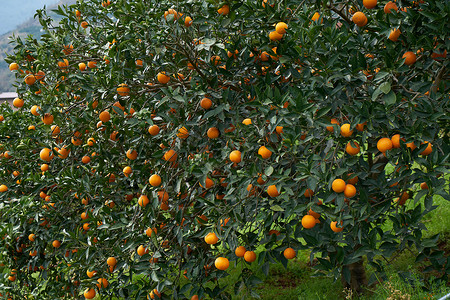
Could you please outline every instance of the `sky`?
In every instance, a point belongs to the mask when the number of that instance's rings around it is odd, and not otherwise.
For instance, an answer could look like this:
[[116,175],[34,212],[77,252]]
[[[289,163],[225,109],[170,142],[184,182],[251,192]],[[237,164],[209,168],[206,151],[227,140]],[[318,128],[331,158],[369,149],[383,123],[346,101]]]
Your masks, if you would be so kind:
[[1,35],[15,29],[17,26],[33,17],[37,9],[41,9],[44,5],[48,6],[60,2],[57,0],[0,0],[0,6],[2,9],[2,14],[0,24],[0,35]]

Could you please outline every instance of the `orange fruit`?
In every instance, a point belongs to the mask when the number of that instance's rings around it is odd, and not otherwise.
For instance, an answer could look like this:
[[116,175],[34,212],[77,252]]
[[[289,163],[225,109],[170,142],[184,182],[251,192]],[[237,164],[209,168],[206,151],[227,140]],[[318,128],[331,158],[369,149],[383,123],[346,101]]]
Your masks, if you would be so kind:
[[61,242],[57,240],[55,240],[52,242],[52,246],[55,248],[59,248],[61,246]]
[[388,138],[381,138],[377,143],[377,148],[380,152],[384,153],[388,150],[391,150],[393,148],[393,144],[391,140]]
[[140,245],[137,250],[137,254],[140,256],[142,256],[149,253],[149,250],[142,245]]
[[244,254],[244,260],[250,263],[256,260],[256,253],[253,251],[246,251]]
[[160,185],[161,183],[161,177],[157,174],[153,174],[149,179],[149,183],[154,187],[156,187]]
[[302,226],[306,229],[310,229],[314,227],[316,223],[316,218],[314,216],[310,215],[305,215],[304,217],[303,215],[301,222]]
[[52,124],[54,119],[53,115],[46,113],[42,118],[43,123],[47,125],[48,125]]
[[59,126],[55,125],[52,125],[50,129],[51,129],[52,135],[52,136],[56,136],[60,133],[60,129]]
[[40,152],[40,158],[45,161],[48,162],[52,160],[53,158],[53,154],[51,149],[47,148],[43,148]]
[[319,219],[320,218],[320,214],[315,212],[311,209],[309,209],[308,214],[309,215],[313,216],[315,219]]
[[113,267],[117,264],[117,259],[114,257],[109,257],[107,260],[107,262],[108,266]]
[[[207,177],[205,181],[205,188],[208,189],[214,186],[214,183],[212,179],[211,181],[211,179]],[[200,185],[203,189],[203,185],[201,184]]]
[[24,103],[24,100],[19,98],[15,98],[13,101],[13,106],[17,108],[19,108],[23,107]]
[[396,134],[391,137],[392,147],[395,148],[400,148],[400,134]]
[[192,25],[193,21],[191,17],[187,16],[185,19],[184,23],[186,27],[190,27]]
[[177,153],[173,150],[171,149],[166,152],[165,153],[163,157],[164,160],[167,161],[174,162],[177,158]]
[[116,90],[119,95],[122,96],[128,96],[130,91],[130,88],[126,85],[128,84],[123,83],[121,84],[119,84],[119,86]]
[[411,149],[411,151],[415,150],[417,147],[414,143],[415,142],[409,142],[411,143],[406,143],[406,146]]
[[99,288],[97,289],[106,288],[109,284],[109,283],[107,279],[105,278],[101,278],[97,279],[98,284],[97,282],[96,286]]
[[362,27],[366,25],[368,21],[368,20],[364,13],[359,11],[353,15],[352,20],[358,27]]
[[401,33],[401,31],[397,28],[391,30],[389,36],[389,40],[393,41],[393,42],[397,41]]
[[24,79],[24,81],[27,85],[31,85],[35,84],[36,80],[36,77],[35,76],[30,74],[31,75],[27,75]]
[[[335,124],[339,125],[339,123],[337,119],[333,118],[332,118],[330,122],[331,124]],[[334,127],[332,126],[328,126],[326,127],[327,131],[332,132],[334,132]]]
[[429,188],[426,182],[424,182],[420,184],[420,188],[423,189],[429,189]]
[[82,158],[82,162],[85,164],[89,163],[91,160],[91,158],[90,157],[86,155],[87,156],[83,156]]
[[127,166],[123,168],[123,172],[126,177],[128,177],[132,172],[132,171],[131,167]]
[[280,22],[276,24],[275,30],[277,33],[282,35],[286,33],[286,28],[287,30],[288,26],[287,24],[283,22]]
[[[337,225],[337,221],[334,221],[330,223],[330,227],[332,230],[332,231],[337,233],[342,231],[343,229],[344,228],[340,227],[335,226]],[[342,225],[342,222],[341,223]]]
[[218,138],[220,133],[219,134],[219,130],[215,127],[212,127],[208,129],[207,134],[208,138],[213,139]]
[[308,188],[307,188],[305,192],[304,191],[304,196],[308,198],[313,196],[314,195],[314,191]]
[[159,133],[160,129],[158,125],[153,125],[148,128],[148,132],[153,136],[155,136]]
[[127,158],[129,158],[131,160],[136,160],[137,158],[138,153],[137,152],[136,150],[129,149],[126,153]]
[[267,192],[270,197],[275,197],[279,196],[280,193],[278,191],[276,186],[274,185],[270,185],[269,187],[268,185]]
[[47,164],[42,164],[40,168],[42,172],[48,171],[49,167],[49,165]]
[[28,237],[29,241],[34,242],[36,237],[35,234],[30,234]]
[[200,105],[203,109],[207,109],[207,110],[211,108],[212,104],[212,100],[208,98],[204,98],[200,101]]
[[231,152],[229,156],[230,161],[234,163],[240,163],[241,161],[241,152],[237,150],[235,150]]
[[221,15],[226,15],[228,14],[230,10],[229,6],[225,4],[225,5],[222,6],[222,7],[218,9],[218,13]]
[[344,193],[345,197],[350,198],[356,195],[356,189],[354,185],[350,184],[346,184],[344,191]]
[[177,137],[182,138],[180,139],[185,139],[189,137],[189,132],[186,127],[182,127],[178,129]]
[[147,236],[150,237],[151,237],[153,233],[157,234],[157,230],[156,226],[155,228],[149,228],[151,227],[147,228],[146,233]]
[[84,294],[83,294],[86,299],[93,299],[96,295],[96,291],[93,289],[89,288],[85,290]]
[[160,299],[161,297],[161,296],[160,292],[156,289],[152,290],[154,291],[151,291],[149,295],[151,299],[155,299],[155,295],[159,297]]
[[[282,39],[283,37],[284,36],[276,31],[272,31],[270,32],[269,33],[269,39],[272,41],[278,41]],[[267,60],[269,56],[267,54]],[[264,58],[263,61],[265,61]]]
[[427,145],[426,149],[421,152],[420,154],[425,156],[430,154],[432,151],[432,144],[427,141],[425,141],[424,144],[428,144]]
[[332,183],[332,190],[337,193],[341,193],[344,192],[346,185],[345,181],[341,179],[335,179]]
[[92,69],[96,68],[96,66],[97,62],[95,61],[89,61],[87,65],[88,67]]
[[375,8],[375,7],[377,4],[377,0],[363,0],[363,4],[367,9],[371,9]]
[[384,11],[387,15],[388,14],[392,12],[392,10],[396,12],[398,11],[398,7],[397,6],[394,2],[390,1],[384,6]]
[[283,133],[283,126],[276,126],[276,132],[279,134]]
[[242,123],[242,124],[247,125],[251,125],[252,123],[251,119],[247,118],[243,120]]
[[157,74],[157,79],[159,83],[163,84],[167,84],[169,82],[170,78],[169,76],[165,75],[165,72],[161,72]]
[[0,186],[0,192],[5,192],[9,189],[8,188],[6,185],[3,184],[1,185]]
[[220,270],[224,270],[228,269],[229,265],[229,260],[227,258],[223,257],[217,257],[215,261],[215,267]]
[[110,114],[107,110],[103,111],[99,114],[99,118],[102,123],[105,123],[109,121],[110,119]]
[[315,12],[312,17],[311,20],[315,22],[316,21],[320,18],[320,14],[317,12]]
[[416,62],[417,58],[416,54],[411,51],[408,51],[403,54],[402,58],[406,59],[405,60],[404,64],[409,66],[410,65],[414,64]]
[[[359,144],[355,141],[351,142],[348,142],[346,146],[345,151],[350,155],[355,155],[359,153],[360,152],[360,148]],[[352,144],[353,142],[354,146]]]
[[82,28],[87,28],[88,26],[88,22],[86,21],[82,21],[80,25],[81,25]]
[[86,64],[84,63],[80,63],[79,62],[78,67],[80,71],[85,71],[86,69]]
[[138,205],[142,207],[144,207],[150,202],[147,196],[145,195],[141,195],[138,200]]
[[39,109],[40,111],[40,107],[36,105],[34,105],[30,110],[31,114],[35,115],[33,116],[38,116],[40,115],[38,111]]
[[296,251],[292,248],[289,247],[284,250],[283,254],[286,259],[293,259],[296,255]]
[[211,232],[207,234],[204,239],[206,243],[211,245],[212,244],[216,244],[218,242],[218,238],[214,232]]
[[343,124],[340,129],[340,134],[344,137],[350,137],[352,135],[353,131],[354,130],[350,130],[350,124],[346,123],[347,124]]
[[409,192],[406,192],[406,191],[402,193],[398,201],[399,206],[400,205],[404,205],[406,202],[410,197],[410,196]]
[[10,71],[18,70],[19,69],[19,65],[18,64],[13,62],[13,64],[12,62],[9,66]]
[[364,126],[367,125],[367,120],[366,122],[358,124],[355,126],[356,129],[361,132],[364,131]]
[[235,250],[235,255],[238,257],[244,257],[245,251],[246,253],[246,248],[243,246],[238,246]]
[[258,151],[258,155],[259,155],[264,159],[268,159],[272,155],[272,151],[271,151],[264,146],[261,146]]

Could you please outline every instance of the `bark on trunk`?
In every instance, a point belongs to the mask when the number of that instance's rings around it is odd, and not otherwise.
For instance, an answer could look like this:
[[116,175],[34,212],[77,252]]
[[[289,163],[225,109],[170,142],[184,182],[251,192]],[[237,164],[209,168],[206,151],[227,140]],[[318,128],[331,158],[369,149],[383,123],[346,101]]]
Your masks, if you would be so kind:
[[364,260],[362,259],[359,261],[343,267],[347,267],[350,271],[351,276],[350,279],[350,283],[347,282],[344,277],[343,272],[341,274],[341,280],[344,287],[344,288],[348,288],[357,293],[357,294],[361,294],[366,286],[368,285],[368,281],[365,268],[364,265]]

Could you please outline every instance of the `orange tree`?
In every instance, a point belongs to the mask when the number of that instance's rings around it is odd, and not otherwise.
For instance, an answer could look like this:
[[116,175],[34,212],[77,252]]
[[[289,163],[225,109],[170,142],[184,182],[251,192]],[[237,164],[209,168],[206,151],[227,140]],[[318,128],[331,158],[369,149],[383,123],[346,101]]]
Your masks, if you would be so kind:
[[239,294],[252,293],[251,287],[260,281],[247,266],[253,262],[267,274],[271,263],[293,259],[299,250],[311,249],[311,259],[317,258],[316,269],[342,279],[344,283],[359,292],[368,281],[364,269],[367,263],[382,276],[383,260],[404,249],[414,247],[435,277],[448,280],[449,263],[434,246],[438,237],[423,238],[422,216],[434,209],[433,194],[449,199],[444,177],[449,155],[449,90],[447,50],[450,44],[448,22],[450,2],[446,1],[294,1],[157,1],[91,0],[56,9],[62,20],[55,25],[42,9],[36,13],[44,32],[41,40],[13,38],[16,50],[6,59],[16,76],[19,100],[15,101],[16,110],[1,105],[0,252],[3,274],[0,287],[2,295],[17,299],[33,299],[107,295],[123,298],[226,298],[230,296],[218,279],[227,276],[229,266],[240,265],[241,274],[233,289]]

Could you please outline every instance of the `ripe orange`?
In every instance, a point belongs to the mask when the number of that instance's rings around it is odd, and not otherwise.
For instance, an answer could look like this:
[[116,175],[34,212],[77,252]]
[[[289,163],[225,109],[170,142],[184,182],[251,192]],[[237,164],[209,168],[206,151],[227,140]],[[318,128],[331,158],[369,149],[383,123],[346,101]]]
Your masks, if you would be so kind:
[[221,15],[226,15],[228,14],[230,10],[229,6],[225,4],[225,5],[222,6],[222,7],[218,9],[218,13]]
[[247,125],[251,125],[252,123],[251,119],[247,118],[243,120],[242,123],[242,124]]
[[165,76],[165,72],[161,72],[157,74],[157,78],[158,82],[162,84],[166,84],[170,81],[170,77],[166,75]]
[[89,163],[91,160],[91,158],[90,157],[86,155],[87,156],[83,156],[82,158],[82,162],[85,164]]
[[309,209],[308,214],[309,215],[313,216],[315,219],[319,219],[320,218],[320,214],[315,212],[311,209]]
[[122,84],[121,83],[117,89],[116,88],[117,93],[121,96],[128,96],[130,91],[130,88],[126,85],[128,84],[123,83]]
[[78,67],[80,71],[85,71],[86,69],[86,64],[84,63],[80,63],[79,62]]
[[19,69],[19,65],[18,64],[13,62],[13,64],[12,62],[9,66],[10,71],[18,70]]
[[33,116],[38,116],[40,115],[38,111],[39,109],[40,111],[40,107],[36,105],[34,105],[30,110],[31,114],[35,115]]
[[218,138],[220,133],[219,134],[219,130],[215,127],[212,127],[208,129],[207,134],[208,138],[213,139]]
[[86,273],[89,278],[92,278],[97,272],[95,270],[91,271],[87,270]]
[[200,101],[200,105],[203,109],[207,109],[207,110],[211,108],[212,104],[212,100],[208,98],[204,98]]
[[396,12],[398,11],[398,7],[397,6],[394,2],[390,1],[384,6],[384,11],[387,15],[388,14],[392,12],[392,10]]
[[406,143],[406,146],[411,149],[411,151],[415,150],[417,147],[414,143],[415,142],[409,142],[411,143]]
[[286,33],[286,28],[287,30],[288,26],[287,24],[283,22],[279,22],[278,24],[277,22],[275,29],[278,34],[282,34],[282,35]]
[[153,291],[151,291],[149,295],[151,299],[155,299],[155,295],[159,297],[157,298],[161,298],[161,294],[157,289],[153,289]]
[[144,207],[150,202],[147,196],[145,195],[141,195],[138,200],[138,205],[142,207]]
[[[269,33],[269,39],[272,41],[278,41],[282,39],[283,37],[284,36],[276,31],[272,31],[270,32]],[[267,59],[268,59],[268,57],[270,56],[266,55]]]
[[356,195],[356,189],[354,185],[350,184],[346,184],[344,192],[345,197],[350,198]]
[[393,148],[393,144],[391,140],[388,138],[381,138],[377,143],[377,148],[380,152],[384,153],[388,150],[391,150]]
[[99,118],[102,123],[105,123],[109,121],[110,119],[110,115],[109,111],[105,111],[107,110],[103,111],[99,114]]
[[0,192],[5,192],[9,189],[8,188],[6,185],[3,184],[1,185],[0,186]]
[[301,222],[302,226],[306,229],[310,229],[314,227],[316,223],[316,218],[314,216],[310,215],[305,215],[304,217],[303,215]]
[[315,12],[312,17],[311,19],[312,21],[316,21],[320,18],[320,14],[317,12]]
[[261,146],[258,151],[258,155],[259,155],[264,159],[268,159],[272,155],[272,151],[271,151],[264,146]]
[[186,27],[190,27],[192,25],[193,21],[191,17],[187,16],[185,19],[184,23]]
[[137,250],[137,254],[140,256],[142,256],[149,253],[149,250],[142,245],[140,245]]
[[227,258],[223,257],[217,257],[215,261],[215,267],[220,270],[224,270],[228,269],[229,265],[229,260]]
[[232,161],[234,163],[240,163],[241,161],[241,152],[237,150],[235,150],[231,152],[229,156],[230,161]]
[[283,254],[286,259],[293,259],[296,255],[296,251],[292,248],[289,247],[284,250]]
[[177,137],[182,138],[180,139],[185,139],[189,137],[189,132],[186,127],[182,127],[178,129]]
[[36,237],[35,234],[30,234],[28,237],[29,241],[34,242]]
[[46,113],[42,118],[43,123],[47,125],[48,125],[52,124],[54,119],[53,115]]
[[[337,119],[333,118],[332,118],[330,122],[331,124],[335,124],[339,125],[339,123]],[[332,132],[334,132],[334,127],[332,126],[328,126],[326,127],[327,131]]]
[[153,233],[157,234],[157,229],[156,227],[152,228],[149,227],[148,229],[147,227],[146,234],[148,237],[151,237]]
[[177,159],[177,153],[173,150],[171,149],[164,153],[163,159],[166,161],[173,162]]
[[[359,144],[355,141],[351,142],[348,142],[346,146],[345,151],[350,155],[355,155],[359,153],[360,152],[360,148]],[[355,145],[353,146],[352,147],[352,142]]]
[[131,159],[129,160],[133,160],[137,159],[137,156],[138,154],[136,150],[129,149],[126,153],[127,158]]
[[40,168],[42,172],[48,171],[49,167],[49,165],[47,164],[42,164]]
[[392,144],[393,148],[400,148],[400,134],[396,134],[392,136],[391,139]]
[[332,190],[337,193],[341,193],[344,192],[346,185],[345,181],[341,179],[335,179],[332,183]]
[[362,27],[366,25],[368,21],[368,20],[364,13],[359,11],[353,15],[352,20],[358,27]]
[[363,0],[363,4],[365,8],[366,7],[368,9],[373,9],[377,4],[377,0]]
[[[337,221],[334,221],[330,223],[330,227],[332,230],[332,231],[337,233],[342,231],[343,229],[344,228],[340,227],[335,226],[337,225]],[[342,220],[341,223],[342,225]]]
[[92,69],[96,68],[96,66],[97,62],[95,61],[89,61],[87,65],[88,67]]
[[420,188],[423,189],[429,189],[429,188],[426,182],[424,182],[420,184]]
[[93,289],[89,288],[87,289],[86,289],[84,293],[84,297],[87,299],[93,299],[96,295],[96,291]]
[[410,65],[414,64],[416,62],[417,58],[416,54],[411,51],[408,51],[403,54],[402,58],[406,59],[405,60],[404,64],[409,66]]
[[401,31],[397,28],[390,30],[389,38],[391,41],[396,42],[398,39],[401,33]]
[[398,201],[399,206],[400,205],[404,205],[406,202],[410,197],[410,196],[409,192],[406,191],[402,193]]
[[421,152],[420,154],[425,156],[430,154],[432,151],[432,144],[427,141],[425,141],[424,144],[428,144],[427,145],[426,149]]
[[51,149],[47,148],[43,148],[40,152],[40,158],[45,161],[48,162],[52,160],[53,158],[53,154]]
[[24,79],[24,80],[27,85],[31,85],[35,84],[36,80],[36,77],[35,76],[30,74],[31,75],[27,75]]
[[61,246],[61,242],[57,240],[55,240],[52,242],[52,246],[55,248],[59,248]]
[[149,179],[149,183],[154,187],[156,187],[160,185],[161,183],[161,177],[157,174],[153,174]]
[[279,134],[283,133],[283,126],[276,126],[276,132]]
[[126,177],[128,177],[132,172],[132,171],[131,167],[127,166],[123,168],[123,172]]
[[17,108],[19,108],[23,107],[24,103],[24,100],[20,98],[15,98],[13,101],[13,106]]
[[253,251],[246,251],[244,254],[244,260],[250,263],[256,260],[256,253]]
[[117,262],[117,259],[114,257],[109,257],[107,260],[107,262],[108,266],[112,267],[116,266]]
[[367,120],[366,122],[358,124],[355,126],[356,129],[361,132],[364,131],[364,126],[367,125]]
[[81,25],[82,28],[87,28],[88,26],[88,22],[86,21],[82,21],[80,25]]
[[152,136],[156,136],[159,133],[160,129],[158,125],[153,125],[149,127],[148,131]]
[[305,192],[304,191],[304,196],[308,198],[313,196],[314,195],[314,191],[311,189],[307,188]]
[[270,197],[276,197],[280,195],[280,193],[278,191],[276,186],[274,185],[270,185],[269,187],[268,185],[267,192]]
[[238,246],[235,250],[235,255],[238,257],[244,257],[245,251],[246,253],[246,248],[243,246]]
[[109,283],[107,279],[105,278],[101,278],[97,279],[98,284],[97,282],[96,286],[99,288],[97,289],[106,288],[109,284]]
[[207,234],[204,239],[207,244],[216,244],[218,242],[218,238],[217,235],[213,232],[211,232]]
[[352,135],[353,131],[354,130],[350,130],[350,124],[346,123],[347,124],[343,124],[340,129],[341,129],[340,134],[344,137],[350,137]]

